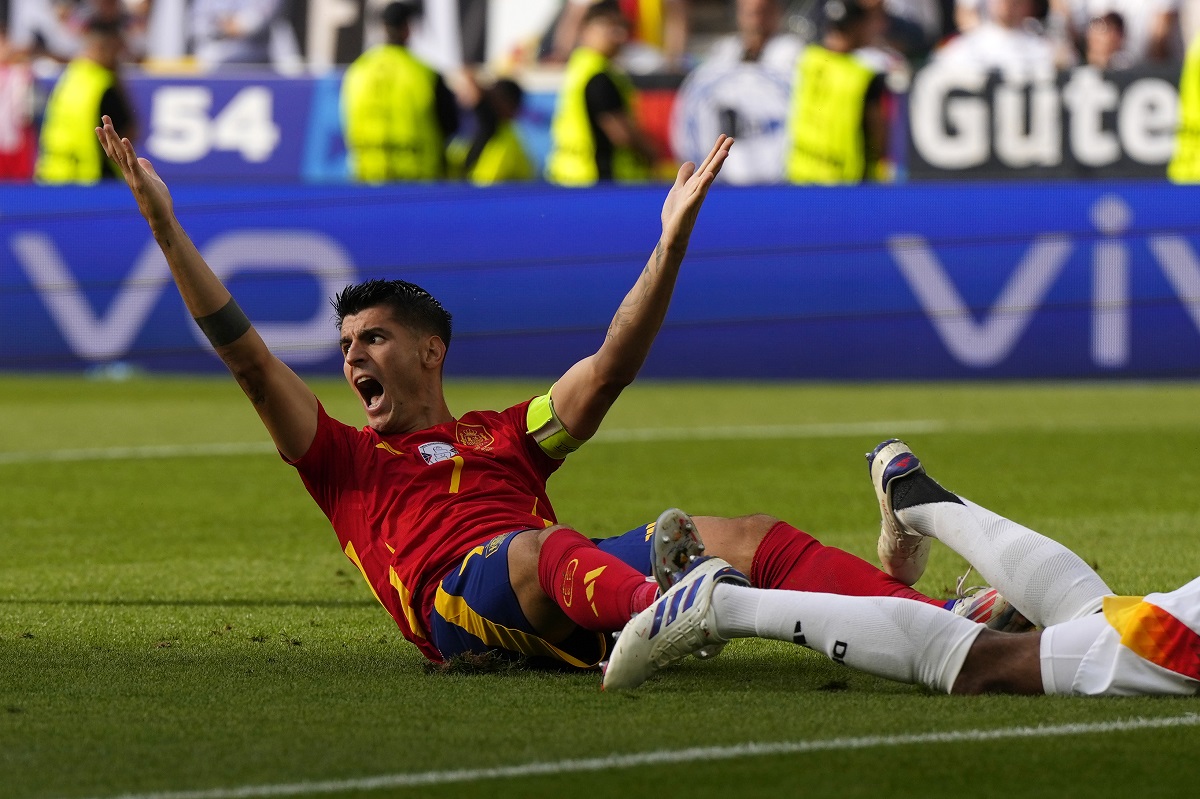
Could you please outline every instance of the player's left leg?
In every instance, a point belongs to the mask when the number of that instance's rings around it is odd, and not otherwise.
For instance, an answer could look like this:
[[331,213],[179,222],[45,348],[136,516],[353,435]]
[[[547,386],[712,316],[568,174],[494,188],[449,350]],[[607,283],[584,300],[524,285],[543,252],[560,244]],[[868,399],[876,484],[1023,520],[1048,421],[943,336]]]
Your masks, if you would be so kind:
[[942,607],[946,607],[946,601],[929,597],[887,574],[868,562],[846,551],[823,544],[814,537],[785,522],[764,513],[736,518],[695,516],[695,522],[706,547],[705,554],[722,558],[747,576],[754,587],[856,596],[890,596],[915,600]]
[[1013,635],[993,632],[970,621],[927,604],[890,597],[855,597],[750,588],[730,566],[715,558],[703,558],[671,590],[630,622],[618,639],[604,675],[606,688],[633,688],[655,672],[699,650],[739,637],[760,637],[791,642],[820,651],[833,660],[881,677],[956,693],[1002,692],[1041,693],[1041,677],[1037,651],[1037,634]]
[[[706,555],[719,557],[747,576],[756,587],[862,596],[894,596],[946,607],[947,601],[929,597],[888,575],[875,566],[848,552],[823,544],[814,537],[766,513],[739,517],[695,516],[694,522]],[[597,545],[637,569],[645,569],[648,575],[653,561],[652,543],[655,530],[655,522],[617,536],[596,540]]]
[[886,539],[921,539],[927,544],[934,537],[961,555],[1033,623],[1045,627],[1097,612],[1103,597],[1112,593],[1101,577],[1077,555],[1054,540],[1018,524],[949,491],[932,479],[905,443],[894,439],[881,445],[868,455],[873,485],[880,500],[883,519],[880,550],[883,557]]
[[658,593],[657,584],[647,581],[644,571],[633,568],[614,555],[600,549],[595,542],[570,528],[560,525],[543,530],[522,532],[509,550],[509,572],[512,589],[531,623],[539,630],[553,636],[561,633],[573,624],[588,630],[613,632],[622,628],[629,618],[653,602]]

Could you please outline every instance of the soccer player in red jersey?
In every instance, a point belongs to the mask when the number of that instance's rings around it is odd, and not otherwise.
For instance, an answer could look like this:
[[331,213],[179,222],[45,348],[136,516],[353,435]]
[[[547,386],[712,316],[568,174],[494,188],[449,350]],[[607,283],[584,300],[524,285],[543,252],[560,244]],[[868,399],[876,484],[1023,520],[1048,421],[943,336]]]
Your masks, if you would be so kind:
[[[107,153],[118,163],[166,259],[185,304],[255,408],[283,458],[297,469],[306,487],[331,522],[342,548],[409,641],[436,663],[460,654],[502,652],[589,668],[606,657],[608,635],[655,601],[659,587],[651,579],[650,525],[599,542],[557,522],[545,483],[568,454],[592,436],[621,391],[634,380],[660,327],[700,208],[733,143],[722,135],[701,165],[684,164],[662,208],[662,235],[643,272],[621,304],[598,351],[575,364],[543,395],[500,412],[476,411],[454,418],[443,396],[442,367],[451,338],[451,317],[430,294],[405,281],[372,281],[347,288],[336,299],[346,380],[361,400],[368,424],[360,430],[331,419],[303,381],[271,352],[187,236],[174,214],[169,192],[148,161],[137,157],[129,140],[119,138],[107,118],[97,133]],[[700,518],[695,521],[709,550],[748,574],[754,586],[849,594],[897,596],[942,605],[850,554],[820,544],[809,535],[769,516],[734,519]]]

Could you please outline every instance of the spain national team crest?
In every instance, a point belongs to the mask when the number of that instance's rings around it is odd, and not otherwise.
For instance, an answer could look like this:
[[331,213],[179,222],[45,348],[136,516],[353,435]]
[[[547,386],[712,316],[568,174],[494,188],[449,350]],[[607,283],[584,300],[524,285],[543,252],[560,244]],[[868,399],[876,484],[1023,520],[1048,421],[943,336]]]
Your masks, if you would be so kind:
[[494,443],[494,436],[482,425],[466,424],[459,422],[456,427],[456,439],[460,445],[483,451],[490,451]]
[[426,464],[430,465],[453,458],[459,454],[456,448],[452,444],[441,442],[432,442],[420,445],[418,449]]

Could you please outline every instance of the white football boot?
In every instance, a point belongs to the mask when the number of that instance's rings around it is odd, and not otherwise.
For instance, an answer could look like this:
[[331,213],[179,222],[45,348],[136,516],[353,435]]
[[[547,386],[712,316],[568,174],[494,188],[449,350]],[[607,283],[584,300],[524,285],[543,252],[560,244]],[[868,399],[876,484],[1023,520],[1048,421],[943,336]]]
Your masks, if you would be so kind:
[[711,646],[724,644],[728,641],[717,634],[715,612],[712,602],[714,589],[719,582],[750,586],[747,578],[723,560],[711,556],[695,559],[680,580],[668,591],[629,622],[618,637],[604,671],[603,685],[605,689],[629,689],[637,687],[657,671]]
[[995,588],[986,586],[964,587],[971,572],[968,568],[968,572],[958,579],[956,589],[957,597],[951,611],[959,616],[983,625],[995,631],[1018,633],[1033,630],[1035,626],[1023,615]]
[[892,489],[896,479],[924,471],[919,460],[902,440],[892,439],[879,444],[867,457],[871,479],[881,511],[881,531],[877,546],[877,553],[883,570],[897,579],[911,586],[917,582],[924,572],[932,545],[932,539],[905,526],[898,518],[892,506]]

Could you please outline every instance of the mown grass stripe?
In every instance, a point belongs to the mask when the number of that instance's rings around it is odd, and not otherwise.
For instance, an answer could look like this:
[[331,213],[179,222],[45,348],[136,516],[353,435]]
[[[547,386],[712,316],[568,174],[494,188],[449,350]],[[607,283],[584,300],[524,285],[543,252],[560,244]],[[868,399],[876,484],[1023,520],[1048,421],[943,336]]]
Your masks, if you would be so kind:
[[1200,725],[1200,714],[1187,714],[1173,717],[1139,718],[1102,722],[948,731],[889,736],[870,736],[801,741],[788,741],[653,751],[593,758],[530,763],[500,767],[392,774],[353,779],[136,794],[125,794],[105,799],[248,799],[340,793],[603,771],[643,766],[770,756],[931,744],[964,743],[1007,739],[1063,737],[1194,726]]
[[[795,439],[937,432],[944,428],[943,423],[931,420],[910,420],[764,426],[716,426],[668,428],[636,428],[601,431],[591,443],[623,443],[647,441],[732,440],[787,438]],[[0,453],[0,465],[51,462],[76,462],[270,454],[276,451],[269,442],[228,442],[185,445],[125,446],[120,447],[68,449]]]

